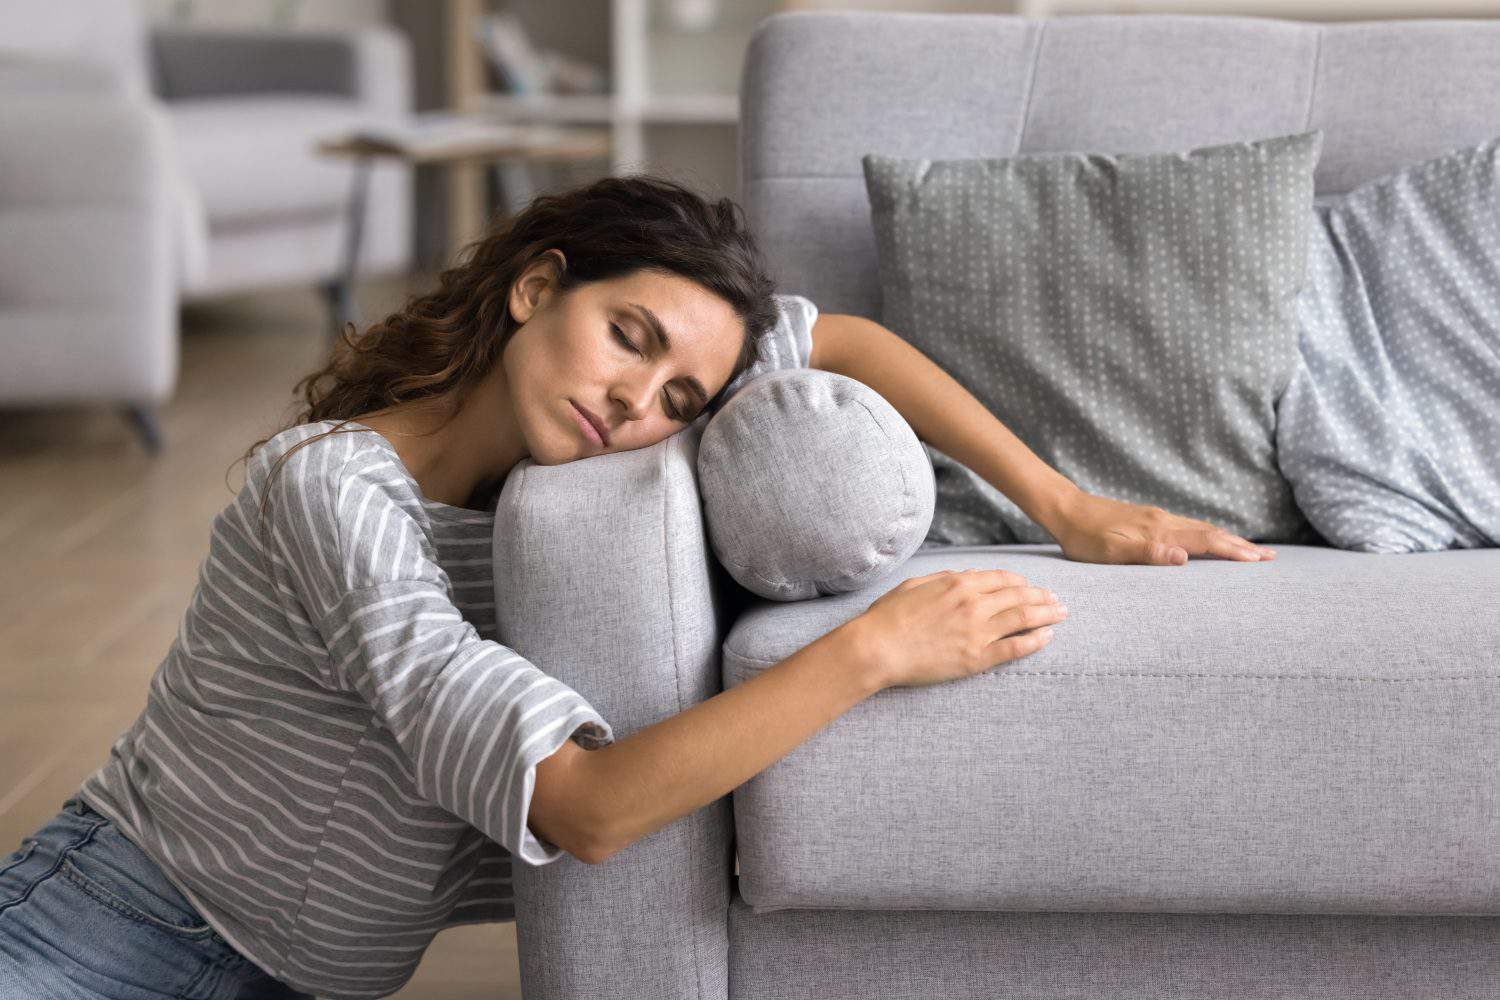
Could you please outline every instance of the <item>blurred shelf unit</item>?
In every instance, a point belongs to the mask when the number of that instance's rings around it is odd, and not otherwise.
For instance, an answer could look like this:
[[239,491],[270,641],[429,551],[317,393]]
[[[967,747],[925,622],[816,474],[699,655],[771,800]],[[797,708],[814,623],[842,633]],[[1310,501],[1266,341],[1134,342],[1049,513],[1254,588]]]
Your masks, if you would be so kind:
[[739,78],[750,38],[761,21],[785,6],[778,0],[609,0],[610,94],[518,94],[491,92],[478,96],[474,107],[509,121],[588,123],[610,126],[613,141],[611,171],[618,174],[634,169],[648,156],[647,125],[734,126],[739,120]]

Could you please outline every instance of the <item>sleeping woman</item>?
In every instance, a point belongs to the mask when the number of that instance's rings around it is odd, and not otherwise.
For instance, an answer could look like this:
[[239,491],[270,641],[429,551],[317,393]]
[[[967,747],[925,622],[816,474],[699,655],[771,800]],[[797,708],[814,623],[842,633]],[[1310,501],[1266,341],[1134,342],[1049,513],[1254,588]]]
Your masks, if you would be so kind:
[[142,713],[62,809],[0,864],[0,998],[385,997],[407,982],[434,936],[449,925],[514,919],[511,866],[552,864],[566,854],[593,865],[740,786],[859,702],[887,687],[936,684],[991,669],[1040,649],[1067,612],[1052,594],[1005,570],[936,573],[902,581],[858,616],[747,682],[620,740],[590,701],[496,640],[491,545],[499,487],[521,459],[552,465],[651,446],[709,418],[728,396],[769,366],[804,365],[840,372],[882,393],[924,439],[992,481],[1078,561],[1174,565],[1195,553],[1251,561],[1272,553],[1209,524],[1085,493],[1041,461],[938,366],[879,324],[854,316],[821,314],[801,297],[777,295],[737,204],[706,200],[674,182],[637,174],[540,197],[469,246],[431,290],[363,331],[346,330],[325,366],[297,382],[298,412],[287,428],[249,447],[245,485],[212,523],[208,552],[177,636],[151,680]]

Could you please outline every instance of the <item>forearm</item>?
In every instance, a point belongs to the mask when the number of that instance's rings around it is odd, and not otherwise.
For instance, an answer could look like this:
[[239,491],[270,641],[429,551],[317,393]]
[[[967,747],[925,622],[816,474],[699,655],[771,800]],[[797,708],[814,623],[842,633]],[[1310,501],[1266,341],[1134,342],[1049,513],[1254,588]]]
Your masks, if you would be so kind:
[[860,325],[858,338],[829,368],[868,385],[894,406],[921,439],[977,473],[1020,507],[1033,521],[1053,534],[1069,498],[1079,490],[1071,481],[1045,463],[954,378],[910,344],[877,323]]
[[717,800],[770,766],[845,712],[884,686],[869,657],[865,656],[852,620],[745,682],[586,756],[605,858],[679,819]]

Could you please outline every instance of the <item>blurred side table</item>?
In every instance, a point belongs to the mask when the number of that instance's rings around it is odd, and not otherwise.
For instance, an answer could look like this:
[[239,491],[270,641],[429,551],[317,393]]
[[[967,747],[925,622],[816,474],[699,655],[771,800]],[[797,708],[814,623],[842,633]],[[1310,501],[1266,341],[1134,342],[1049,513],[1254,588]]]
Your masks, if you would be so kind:
[[611,137],[608,129],[570,126],[502,124],[484,116],[444,114],[426,117],[442,119],[446,135],[436,128],[411,133],[410,141],[347,134],[320,142],[316,148],[320,154],[352,158],[354,162],[348,206],[344,258],[340,275],[322,286],[332,317],[329,341],[336,343],[346,322],[359,323],[353,296],[368,193],[369,168],[377,157],[391,157],[413,165],[471,163],[523,165],[534,162],[571,162],[610,157]]

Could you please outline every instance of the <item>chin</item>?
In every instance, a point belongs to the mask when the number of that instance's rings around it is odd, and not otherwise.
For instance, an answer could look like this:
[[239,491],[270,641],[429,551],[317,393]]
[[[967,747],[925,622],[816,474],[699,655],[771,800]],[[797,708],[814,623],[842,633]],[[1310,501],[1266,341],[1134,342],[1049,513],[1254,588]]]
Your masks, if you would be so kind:
[[532,448],[528,456],[536,465],[549,466],[564,464],[575,461],[587,456],[579,452],[576,447],[569,448],[565,445],[554,447]]

